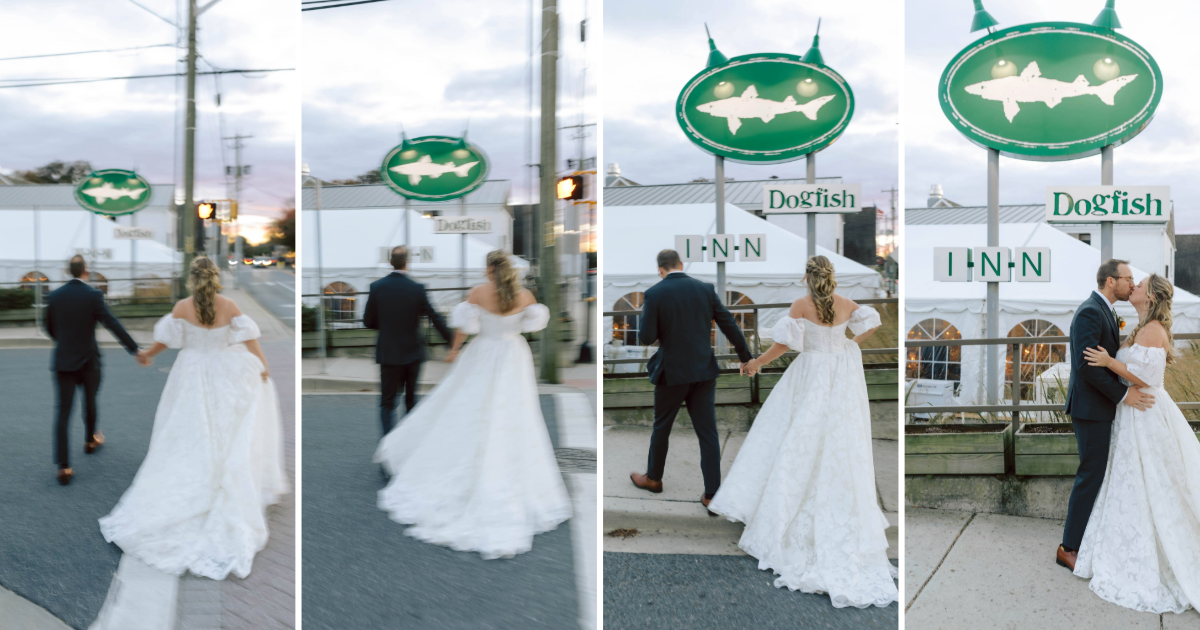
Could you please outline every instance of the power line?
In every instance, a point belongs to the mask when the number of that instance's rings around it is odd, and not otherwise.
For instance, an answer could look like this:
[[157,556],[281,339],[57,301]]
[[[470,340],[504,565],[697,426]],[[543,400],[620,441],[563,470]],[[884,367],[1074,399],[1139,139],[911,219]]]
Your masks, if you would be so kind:
[[23,56],[4,58],[0,58],[0,61],[20,60],[42,58],[65,56],[126,51],[162,47],[175,47],[175,43],[160,44],[122,48],[58,53],[34,55]]
[[[77,80],[65,80],[51,79],[44,82],[0,86],[0,89],[59,85],[100,82],[111,81],[186,76],[186,73],[163,73],[165,74],[138,75]],[[294,71],[296,68],[277,68],[273,69],[240,69],[218,70],[206,72],[196,72],[196,75],[225,74],[260,73]]]
[[178,29],[179,28],[177,24],[162,16],[145,6],[141,4],[135,0],[128,0],[133,4],[144,10],[154,16]]
[[[376,2],[387,1],[385,0],[360,0],[355,2],[347,2],[340,4],[328,4],[324,6],[319,6],[302,8],[302,11],[308,11],[349,6]],[[310,4],[310,2],[302,2],[302,4]]]

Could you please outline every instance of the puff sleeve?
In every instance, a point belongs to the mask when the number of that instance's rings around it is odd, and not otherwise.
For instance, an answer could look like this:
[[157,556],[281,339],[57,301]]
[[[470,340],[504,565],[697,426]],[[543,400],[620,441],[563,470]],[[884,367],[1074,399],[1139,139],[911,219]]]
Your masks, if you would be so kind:
[[479,309],[477,305],[467,302],[463,302],[454,307],[450,315],[450,327],[455,329],[461,333],[471,335],[480,333],[481,325]]
[[771,328],[770,333],[771,338],[777,343],[781,343],[786,345],[791,349],[797,352],[803,352],[804,328],[805,321],[802,319],[795,319],[784,316]]
[[881,318],[878,312],[874,308],[867,306],[859,306],[852,315],[849,321],[849,327],[853,334],[857,336],[881,325]]
[[[1166,362],[1166,350],[1162,348],[1146,347],[1134,344],[1124,358],[1126,368],[1134,375],[1152,387],[1162,387],[1164,382]],[[1125,379],[1121,379],[1124,384]]]
[[230,343],[240,343],[251,340],[257,339],[261,336],[261,332],[256,323],[248,316],[242,314],[231,319],[230,326],[231,335],[230,339]]
[[535,332],[544,329],[548,324],[550,317],[549,309],[544,305],[539,303],[535,303],[527,307],[522,314],[522,332]]
[[183,321],[174,317],[170,312],[159,320],[154,327],[153,336],[155,342],[163,344],[170,348],[178,349],[183,347]]

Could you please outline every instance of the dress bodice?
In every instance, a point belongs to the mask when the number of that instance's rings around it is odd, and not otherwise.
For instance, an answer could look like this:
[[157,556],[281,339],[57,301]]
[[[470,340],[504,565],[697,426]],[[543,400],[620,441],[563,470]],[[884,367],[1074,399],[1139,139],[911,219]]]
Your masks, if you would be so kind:
[[155,327],[154,334],[155,341],[174,348],[206,354],[218,353],[235,344],[258,338],[260,334],[259,328],[249,316],[242,315],[232,318],[229,325],[212,328],[200,327],[168,314],[158,321]]
[[[1163,389],[1164,385],[1166,362],[1166,350],[1161,348],[1145,347],[1135,344],[1131,346],[1123,346],[1118,350],[1116,358],[1127,366],[1128,370],[1150,386]],[[1131,385],[1122,377],[1121,382],[1126,385]]]
[[456,306],[451,314],[450,325],[460,332],[487,338],[514,337],[526,332],[533,332],[545,328],[549,319],[549,309],[541,304],[533,304],[520,311],[506,315],[498,315],[474,304],[463,302]]
[[845,336],[845,331],[848,326],[856,336],[881,324],[880,316],[876,310],[868,306],[859,306],[847,321],[827,327],[805,319],[794,319],[786,316],[778,321],[771,330],[771,338],[778,343],[783,343],[793,350],[799,352],[835,353],[845,351],[856,344]]

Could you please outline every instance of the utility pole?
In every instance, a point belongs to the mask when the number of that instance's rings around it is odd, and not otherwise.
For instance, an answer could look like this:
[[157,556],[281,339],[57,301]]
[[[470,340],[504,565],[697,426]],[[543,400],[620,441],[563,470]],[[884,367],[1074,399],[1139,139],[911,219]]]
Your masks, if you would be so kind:
[[542,19],[543,41],[541,67],[540,164],[539,214],[541,238],[538,243],[539,288],[543,304],[550,310],[550,320],[542,336],[540,352],[540,378],[547,383],[558,383],[558,349],[560,310],[558,290],[558,263],[555,242],[555,219],[557,158],[556,151],[556,111],[557,67],[559,39],[556,0],[543,0]]
[[195,98],[197,54],[196,50],[197,4],[196,0],[188,0],[188,33],[187,38],[188,46],[187,59],[185,137],[184,176],[184,203],[180,219],[184,250],[182,260],[180,296],[187,297],[186,279],[195,256],[196,225],[194,191],[196,105]]
[[888,221],[888,225],[890,232],[889,246],[890,246],[889,254],[895,250],[896,245],[896,229],[897,199],[898,189],[894,188],[880,191],[885,192],[890,194],[890,201],[891,207],[890,209],[891,215]]
[[[225,140],[234,140],[236,170],[235,174],[234,201],[240,207],[240,196],[242,189],[242,179],[244,170],[241,158],[241,151],[244,145],[241,141],[254,136],[235,134],[235,136],[223,138]],[[243,245],[240,233],[240,214],[234,223],[235,228],[234,233],[234,284],[237,285],[237,278],[243,259]]]

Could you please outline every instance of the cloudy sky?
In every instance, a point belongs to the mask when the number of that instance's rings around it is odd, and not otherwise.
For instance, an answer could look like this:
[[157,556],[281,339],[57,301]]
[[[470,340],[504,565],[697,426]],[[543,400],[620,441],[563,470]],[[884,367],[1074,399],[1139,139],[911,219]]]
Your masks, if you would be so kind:
[[[898,111],[901,67],[900,46],[900,3],[895,0],[816,0],[802,3],[791,0],[749,0],[742,2],[662,0],[651,3],[634,0],[607,0],[605,6],[604,161],[619,163],[623,175],[641,184],[679,183],[713,175],[713,158],[690,142],[679,127],[674,112],[677,95],[688,80],[705,67],[708,50],[703,24],[707,21],[718,49],[728,57],[758,52],[780,52],[801,55],[810,47],[818,18],[822,17],[821,48],[825,61],[849,82],[856,98],[855,114],[846,132],[835,144],[818,154],[817,176],[843,176],[843,181],[861,183],[866,200],[889,208],[890,194],[881,192],[898,184]],[[803,177],[805,166],[802,160],[778,165],[752,166],[726,162],[726,176],[743,179]]]
[[[175,183],[182,194],[182,109],[185,81],[166,78],[41,87],[3,88],[7,85],[56,78],[85,78],[182,72],[187,43],[184,48],[163,47],[123,52],[0,61],[0,172],[33,169],[54,160],[87,160],[96,168],[132,168],[154,183]],[[243,162],[252,166],[251,176],[245,177],[240,211],[245,227],[262,229],[294,195],[295,133],[298,110],[295,72],[220,76],[221,107],[215,106],[216,82],[213,76],[197,77],[197,198],[226,196],[224,164],[234,164],[233,149],[226,148],[222,162],[222,121],[225,135],[252,135],[243,151]],[[4,0],[0,34],[0,58],[177,43],[176,28],[128,0]],[[295,0],[223,0],[199,18],[198,50],[212,65],[224,69],[292,68],[296,66],[297,22]],[[186,23],[186,3],[182,0],[137,0],[141,4],[174,23]]]
[[[904,92],[906,207],[924,207],[931,184],[942,184],[947,198],[965,205],[986,205],[986,152],[964,138],[947,121],[937,103],[937,86],[943,69],[953,56],[983,33],[968,33],[974,9],[964,0],[906,0],[906,63]],[[1155,58],[1164,76],[1164,96],[1151,123],[1138,137],[1114,151],[1114,183],[1129,185],[1170,185],[1176,206],[1176,233],[1200,233],[1200,178],[1200,119],[1187,110],[1188,104],[1200,102],[1200,74],[1195,73],[1195,18],[1175,19],[1165,7],[1127,2],[1116,5],[1123,27],[1119,32],[1144,46]],[[1096,156],[1073,161],[1048,163],[1001,158],[1000,204],[1044,204],[1045,186],[1054,184],[1095,185],[1100,184],[1100,157]],[[985,6],[1002,28],[1033,22],[1068,21],[1091,23],[1105,3],[1101,0],[1057,0],[1053,2],[985,0]]]
[[[513,181],[513,202],[522,204],[528,197],[526,156],[529,86],[529,2],[496,2],[480,0],[418,3],[400,0],[303,13],[303,108],[302,161],[309,164],[312,174],[326,180],[350,178],[380,167],[383,158],[399,141],[402,127],[410,137],[429,135],[457,135],[469,124],[469,139],[486,151],[492,164],[489,178]],[[579,124],[581,107],[587,123],[597,121],[595,92],[596,62],[589,67],[586,92],[581,94],[585,50],[579,41],[579,24],[584,15],[585,0],[565,0],[559,3],[562,54],[559,69],[559,126]],[[599,59],[600,19],[597,0],[586,4],[590,13],[586,53],[590,58]],[[559,170],[567,157],[577,157],[580,149],[574,130],[559,132]],[[587,138],[586,156],[595,157],[595,132]],[[538,160],[535,117],[533,161]],[[536,2],[535,19],[540,19],[541,2]],[[540,98],[534,89],[535,113]],[[540,80],[534,67],[534,86]]]

